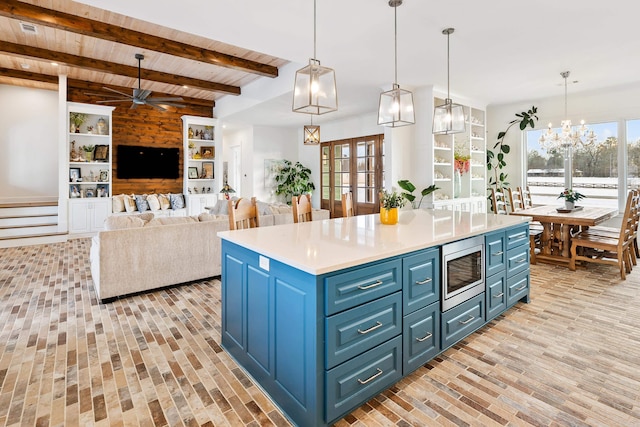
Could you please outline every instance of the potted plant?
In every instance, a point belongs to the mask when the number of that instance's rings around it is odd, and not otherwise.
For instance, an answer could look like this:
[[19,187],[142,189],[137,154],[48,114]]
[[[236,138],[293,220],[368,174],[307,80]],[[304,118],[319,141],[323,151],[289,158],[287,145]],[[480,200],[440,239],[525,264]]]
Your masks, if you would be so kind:
[[398,209],[406,204],[407,199],[395,191],[389,192],[383,189],[380,194],[380,220],[382,224],[391,225],[398,223]]
[[292,197],[304,194],[309,194],[316,188],[311,180],[311,170],[298,162],[294,164],[288,160],[284,160],[282,166],[278,169],[274,178],[277,184],[275,191],[276,195],[284,195],[286,203],[290,205]]
[[582,194],[572,189],[565,188],[560,194],[557,198],[563,198],[565,203],[565,209],[569,210],[573,210],[575,207],[575,202],[581,199],[587,197]]
[[85,154],[85,158],[87,162],[91,162],[93,159],[93,152],[95,147],[92,145],[84,145],[80,147]]
[[69,115],[70,120],[71,124],[70,132],[73,133],[80,133],[80,126],[85,122],[87,118],[87,114],[83,113],[75,112],[70,112]]
[[415,209],[420,207],[422,203],[424,197],[439,189],[435,184],[421,190],[421,197],[418,203],[415,203],[416,197],[413,193],[416,189],[416,187],[413,183],[408,180],[399,180],[397,183],[402,190],[405,190],[400,194],[413,206],[411,207]]

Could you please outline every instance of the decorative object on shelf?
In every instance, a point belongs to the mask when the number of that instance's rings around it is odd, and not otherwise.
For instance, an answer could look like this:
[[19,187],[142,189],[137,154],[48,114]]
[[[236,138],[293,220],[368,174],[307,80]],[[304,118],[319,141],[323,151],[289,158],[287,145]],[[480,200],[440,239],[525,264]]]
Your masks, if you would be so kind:
[[454,103],[450,97],[450,74],[449,67],[450,63],[449,52],[449,45],[450,35],[454,32],[454,28],[445,28],[441,33],[447,36],[447,97],[444,104],[435,107],[434,112],[433,128],[432,131],[435,134],[451,134],[460,133],[465,131],[465,123],[464,110],[462,105]]
[[71,149],[69,155],[69,157],[70,161],[75,162],[84,160],[80,153],[76,150],[75,145],[75,140],[74,140],[70,142],[71,146]]
[[203,139],[206,140],[213,140],[213,126],[205,126],[205,129]]
[[109,180],[109,176],[108,178],[109,171],[107,170],[100,170],[99,173],[99,182],[108,182]]
[[77,182],[81,181],[81,169],[79,168],[69,168],[69,178],[70,182]]
[[[516,119],[510,121],[507,129],[498,133],[497,141],[494,145],[492,150],[487,149],[486,160],[487,170],[493,172],[493,176],[489,176],[488,185],[487,189],[489,194],[492,187],[495,191],[502,192],[509,184],[506,180],[508,174],[499,171],[506,166],[505,155],[510,152],[510,146],[504,143],[505,138],[510,128],[517,123],[521,131],[525,130],[527,126],[534,128],[535,124],[538,120],[537,111],[537,107],[533,106],[528,111],[515,114]],[[486,197],[490,200],[490,194]]]
[[214,177],[214,163],[212,162],[203,162],[202,165],[202,178],[207,179],[213,179]]
[[278,170],[274,178],[277,185],[276,187],[275,194],[284,196],[287,204],[291,204],[291,197],[305,194],[309,194],[316,188],[311,180],[311,170],[298,162],[294,164],[288,160],[283,160],[283,164]]
[[88,198],[92,198],[95,197],[95,193],[94,189],[89,188],[84,190],[84,197]]
[[70,189],[70,197],[73,198],[77,198],[81,197],[81,194],[77,185],[73,185]]
[[304,125],[303,131],[304,135],[304,139],[303,141],[304,145],[316,145],[320,144],[320,126],[317,125],[313,126],[313,116],[311,116],[311,125]]
[[91,162],[93,159],[93,154],[95,146],[91,145],[84,145],[80,147],[84,153],[86,163],[87,162]]
[[96,192],[96,197],[108,197],[108,187],[105,185],[97,185]]
[[541,135],[539,142],[542,147],[548,151],[562,151],[565,159],[570,157],[571,149],[579,145],[585,145],[593,143],[598,139],[593,130],[589,131],[583,119],[577,129],[572,128],[572,124],[567,114],[567,79],[570,75],[570,71],[565,71],[560,73],[564,80],[565,95],[564,98],[564,115],[565,119],[561,121],[561,133],[554,132],[549,122],[547,131]]
[[235,190],[229,186],[230,185],[226,182],[225,182],[220,192],[220,193],[225,195],[225,199],[229,200],[230,197],[229,196],[230,193],[235,193]]
[[197,167],[188,167],[188,178],[191,179],[197,179],[198,177],[198,171]]
[[95,147],[93,159],[95,161],[104,162],[108,162],[109,156],[109,146],[107,145],[96,145]]
[[436,187],[435,184],[421,190],[421,197],[419,202],[415,203],[416,197],[413,193],[416,189],[414,184],[408,180],[399,180],[397,183],[402,190],[405,190],[400,195],[405,198],[411,204],[414,209],[420,208],[423,198],[428,195],[439,189],[439,187]]
[[454,168],[458,173],[463,174],[469,172],[470,168],[470,155],[460,153],[457,150],[454,154]]
[[586,197],[586,196],[574,190],[569,188],[565,188],[560,194],[557,198],[563,198],[565,203],[565,209],[569,210],[573,210],[575,207],[575,202]]
[[[194,158],[195,150],[195,143],[191,141],[188,142],[189,158],[192,159]],[[192,132],[191,128],[188,129]]]
[[200,150],[202,159],[211,159],[215,157],[215,147],[211,146],[201,146]]
[[71,112],[69,113],[70,125],[71,125],[70,130],[71,133],[80,133],[80,126],[85,122],[87,118],[87,114],[83,113],[75,112]]
[[389,192],[383,189],[380,193],[380,220],[382,224],[389,225],[395,225],[398,221],[398,209],[404,206],[407,200],[400,194],[394,191]]
[[93,134],[93,126],[87,126],[87,133],[89,134]]
[[314,20],[313,25],[314,37],[313,58],[309,58],[309,65],[298,70],[295,77],[293,105],[292,110],[296,112],[320,115],[338,110],[335,73],[333,69],[322,66],[317,58],[316,51],[316,0],[314,0]]
[[98,120],[96,125],[97,129],[97,133],[100,135],[107,135],[108,131],[106,121],[102,116]]
[[391,90],[381,93],[379,102],[378,125],[392,127],[396,127],[415,124],[415,115],[412,92],[400,88],[397,82],[397,9],[403,2],[403,0],[389,0],[388,5],[394,8],[394,82]]
[[[190,126],[188,129],[188,137],[189,139],[193,139],[194,137],[194,132],[192,128]],[[189,143],[189,148],[194,148],[190,145],[193,143]]]

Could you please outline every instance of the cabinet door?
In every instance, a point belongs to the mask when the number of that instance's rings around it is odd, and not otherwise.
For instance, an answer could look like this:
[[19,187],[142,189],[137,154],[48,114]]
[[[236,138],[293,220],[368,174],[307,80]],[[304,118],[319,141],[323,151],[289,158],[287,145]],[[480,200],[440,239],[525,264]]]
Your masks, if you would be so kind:
[[507,303],[506,277],[504,272],[488,277],[486,281],[486,320],[488,321],[497,316],[506,310]]
[[110,213],[110,199],[105,199],[103,200],[98,200],[90,202],[88,213],[90,217],[90,221],[91,227],[90,231],[95,232],[103,230],[105,221]]
[[74,201],[69,203],[69,233],[85,233],[90,232],[91,228],[91,221],[87,211],[88,211],[88,204],[84,201]]
[[403,314],[406,315],[439,300],[440,296],[440,271],[439,248],[422,251],[414,255],[403,257]]
[[403,375],[406,375],[423,365],[437,355],[440,351],[440,315],[439,304],[437,302],[412,313],[403,319]]
[[488,233],[485,237],[486,277],[490,276],[499,272],[503,272],[505,268],[506,256],[505,232],[501,231],[501,232]]

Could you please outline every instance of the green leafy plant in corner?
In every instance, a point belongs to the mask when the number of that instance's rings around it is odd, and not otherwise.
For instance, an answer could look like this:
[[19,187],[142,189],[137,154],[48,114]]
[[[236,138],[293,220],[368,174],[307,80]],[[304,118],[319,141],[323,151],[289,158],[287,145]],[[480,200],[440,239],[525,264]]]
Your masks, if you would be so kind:
[[510,121],[507,129],[498,133],[497,141],[491,150],[487,149],[486,158],[487,168],[490,173],[488,184],[488,190],[494,189],[501,192],[510,184],[507,181],[507,174],[501,171],[506,165],[505,157],[510,151],[510,146],[504,143],[505,138],[510,128],[516,124],[518,124],[521,131],[525,130],[527,126],[534,127],[538,119],[537,112],[537,107],[533,106],[527,111],[515,114],[516,119]]
[[408,180],[399,180],[397,183],[404,192],[401,193],[401,196],[411,203],[411,204],[414,209],[420,207],[422,203],[424,197],[439,189],[435,184],[421,190],[421,197],[418,203],[415,203],[416,197],[413,193],[416,189],[415,185]]
[[77,127],[81,126],[86,120],[88,116],[87,114],[83,113],[73,112],[69,112],[70,121]]
[[290,160],[284,160],[282,166],[276,173],[274,178],[277,184],[275,191],[276,195],[284,195],[287,204],[291,204],[292,197],[310,193],[316,188],[311,180],[311,170],[297,161],[294,165]]

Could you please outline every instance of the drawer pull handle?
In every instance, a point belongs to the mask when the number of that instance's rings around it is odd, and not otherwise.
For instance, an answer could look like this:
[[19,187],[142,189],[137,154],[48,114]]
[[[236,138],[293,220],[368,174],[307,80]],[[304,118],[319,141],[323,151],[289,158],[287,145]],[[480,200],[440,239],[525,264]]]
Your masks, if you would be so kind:
[[416,338],[416,341],[421,342],[423,342],[428,339],[432,337],[433,335],[432,333],[428,333],[422,338]]
[[518,288],[516,288],[516,291],[520,291],[526,288],[528,286],[524,285]]
[[432,281],[432,278],[426,278],[425,280],[421,281],[416,281],[415,284],[418,285],[423,285],[428,283]]
[[501,298],[504,294],[505,293],[501,292],[498,294],[493,296],[493,298]]
[[375,325],[363,331],[359,329],[357,330],[359,334],[366,334],[381,327],[382,325],[382,323],[378,321],[377,320],[376,325]]
[[366,286],[358,285],[358,289],[365,290],[381,285],[384,283],[380,280],[378,280],[374,283]]
[[475,317],[470,315],[469,314],[469,318],[467,320],[463,321],[459,321],[459,323],[465,325],[469,323],[470,322],[475,319]]
[[503,251],[499,251],[491,254],[493,255],[491,256],[499,256],[503,255],[504,252]]
[[515,261],[515,263],[519,264],[525,262],[526,262],[526,257]]
[[377,368],[376,368],[378,372],[367,379],[365,380],[364,381],[358,378],[358,382],[363,385],[368,383],[376,378],[381,375],[382,375],[383,371],[381,369]]

